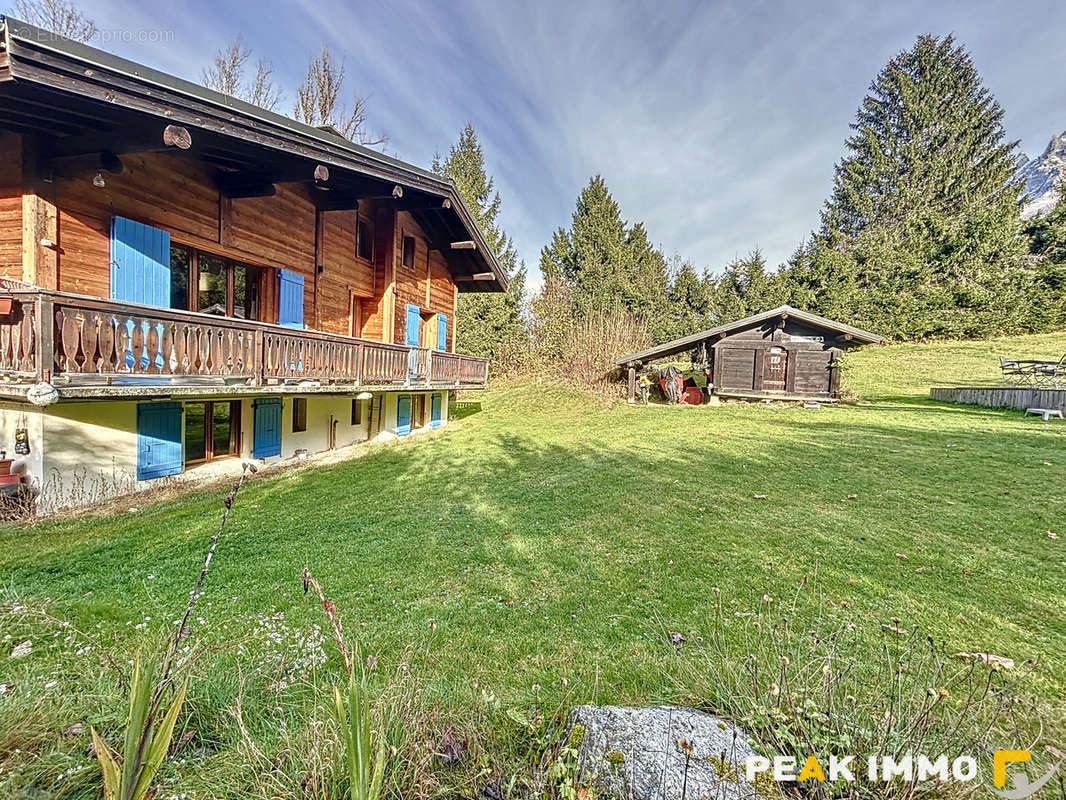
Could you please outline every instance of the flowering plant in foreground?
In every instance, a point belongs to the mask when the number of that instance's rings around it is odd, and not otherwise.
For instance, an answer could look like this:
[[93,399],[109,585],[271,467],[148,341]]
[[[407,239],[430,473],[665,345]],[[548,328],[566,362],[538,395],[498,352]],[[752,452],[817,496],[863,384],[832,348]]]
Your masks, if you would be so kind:
[[164,700],[167,690],[176,686],[173,675],[176,666],[179,646],[188,633],[191,616],[202,591],[218,541],[225,527],[231,508],[248,473],[258,471],[254,465],[245,462],[240,477],[224,500],[224,510],[219,526],[212,539],[184,613],[169,640],[163,656],[161,679],[154,685],[154,668],[150,666],[142,671],[140,655],[135,658],[130,693],[130,701],[121,763],[95,729],[91,729],[93,748],[101,769],[105,800],[142,800],[149,796],[152,783],[169,749],[177,718],[184,703],[188,682],[187,677],[168,704]]
[[345,642],[339,614],[335,605],[324,593],[320,584],[305,566],[302,573],[305,594],[313,588],[324,609],[343,659],[348,679],[347,703],[338,687],[333,686],[334,716],[340,728],[349,775],[351,800],[379,800],[381,793],[387,756],[384,734],[377,733],[376,748],[372,747],[366,671],[374,666],[375,660],[372,655],[363,660],[359,641],[355,645],[355,658]]

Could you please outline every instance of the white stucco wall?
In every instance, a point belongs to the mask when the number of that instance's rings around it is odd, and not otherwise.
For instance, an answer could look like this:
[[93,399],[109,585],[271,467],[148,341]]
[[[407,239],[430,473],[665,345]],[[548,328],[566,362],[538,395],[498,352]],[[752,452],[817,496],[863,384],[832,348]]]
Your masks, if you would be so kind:
[[89,402],[59,402],[44,411],[43,461],[39,484],[41,493],[38,505],[43,512],[89,504],[143,488],[144,482],[138,482],[136,477],[137,455],[137,402]]
[[[366,440],[368,435],[368,420],[370,401],[361,401],[362,407],[361,423],[355,427],[351,423],[351,396],[328,397],[307,396],[306,431],[294,432],[292,428],[294,397],[285,396],[282,402],[282,443],[281,458],[292,458],[298,450],[305,450],[310,454],[329,449],[330,425],[336,421],[336,449]],[[252,425],[246,426],[250,434]]]
[[[26,482],[41,494],[37,505],[42,513],[90,504],[168,482],[205,480],[238,470],[241,459],[251,459],[254,440],[254,398],[241,398],[240,458],[226,459],[188,468],[180,475],[145,481],[137,481],[137,401],[62,401],[43,410],[22,403],[0,403],[0,448],[16,459],[12,470],[27,475]],[[294,396],[286,395],[282,397],[281,456],[269,459],[272,463],[294,457],[300,450],[312,455],[329,449],[331,425],[335,423],[336,437],[334,445],[337,449],[368,440],[372,401],[362,401],[361,424],[351,425],[352,396],[307,396],[307,430],[298,433],[292,430]],[[374,439],[396,439],[397,393],[384,393],[382,429]],[[14,454],[15,430],[25,427],[29,433],[30,453],[22,457]],[[412,428],[412,436],[430,430],[431,392],[410,394],[425,396],[425,425]],[[441,391],[441,427],[447,424],[448,392]],[[185,403],[202,402],[209,398],[189,398]],[[232,398],[212,397],[215,402]]]

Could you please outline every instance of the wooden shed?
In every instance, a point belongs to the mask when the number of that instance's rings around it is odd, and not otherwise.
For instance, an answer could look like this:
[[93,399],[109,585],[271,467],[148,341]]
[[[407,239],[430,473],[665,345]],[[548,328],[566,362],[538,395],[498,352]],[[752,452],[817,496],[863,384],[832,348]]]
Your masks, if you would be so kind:
[[637,369],[687,352],[693,354],[693,361],[708,365],[711,370],[711,391],[719,396],[754,399],[816,399],[835,400],[839,394],[839,356],[848,348],[859,345],[884,342],[879,335],[784,305],[777,308],[684,337],[617,359],[615,363],[628,369],[630,399],[634,399]]

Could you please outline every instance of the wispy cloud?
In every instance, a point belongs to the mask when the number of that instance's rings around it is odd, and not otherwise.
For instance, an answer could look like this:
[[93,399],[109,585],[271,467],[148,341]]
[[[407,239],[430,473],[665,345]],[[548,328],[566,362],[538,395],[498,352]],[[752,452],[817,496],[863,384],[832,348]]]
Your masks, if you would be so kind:
[[224,41],[239,33],[259,56],[272,60],[278,79],[291,89],[300,80],[308,57],[325,43],[344,54],[351,88],[371,96],[371,124],[390,135],[390,149],[401,157],[426,166],[436,151],[445,151],[467,120],[478,128],[503,201],[503,222],[531,269],[554,228],[568,223],[577,193],[592,174],[602,173],[629,219],[645,221],[654,241],[703,267],[719,270],[736,254],[760,245],[772,264],[783,261],[815,225],[852,117],[872,77],[885,61],[923,32],[953,33],[969,47],[986,81],[1007,110],[1008,131],[1032,155],[1066,124],[1066,4],[1056,0],[1007,5],[997,2],[749,2],[595,0],[512,3],[489,0],[299,0],[295,3],[193,0],[181,7],[120,0],[88,0],[86,10],[105,26],[174,29],[177,37],[171,45],[115,44],[112,50],[194,79]]

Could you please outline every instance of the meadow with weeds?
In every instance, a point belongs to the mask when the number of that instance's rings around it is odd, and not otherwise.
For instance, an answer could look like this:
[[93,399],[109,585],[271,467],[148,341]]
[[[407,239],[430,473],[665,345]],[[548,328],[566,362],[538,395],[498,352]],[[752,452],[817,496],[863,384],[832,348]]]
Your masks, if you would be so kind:
[[[434,434],[375,449],[357,460],[248,478],[233,506],[181,645],[188,692],[155,784],[158,798],[338,798],[353,788],[339,717],[351,721],[347,671],[319,598],[305,591],[302,570],[310,569],[343,619],[347,643],[373,659],[361,698],[372,726],[371,780],[379,741],[385,744],[384,797],[567,797],[580,783],[565,753],[565,714],[578,703],[681,703],[705,707],[741,722],[767,752],[812,745],[823,750],[930,743],[950,749],[1063,744],[1066,685],[1066,426],[1005,411],[934,403],[925,398],[930,385],[995,381],[999,355],[1057,356],[1066,350],[1066,334],[989,341],[869,348],[847,356],[846,384],[863,399],[857,404],[806,410],[796,406],[630,407],[544,381],[501,384],[476,398],[481,408]],[[187,603],[229,489],[213,489],[147,505],[134,497],[91,515],[3,527],[0,537],[0,796],[100,797],[100,770],[90,746],[90,728],[116,743],[126,723],[133,660],[161,654]]]

